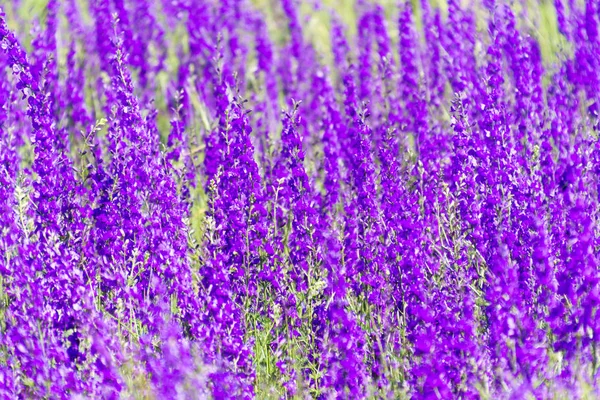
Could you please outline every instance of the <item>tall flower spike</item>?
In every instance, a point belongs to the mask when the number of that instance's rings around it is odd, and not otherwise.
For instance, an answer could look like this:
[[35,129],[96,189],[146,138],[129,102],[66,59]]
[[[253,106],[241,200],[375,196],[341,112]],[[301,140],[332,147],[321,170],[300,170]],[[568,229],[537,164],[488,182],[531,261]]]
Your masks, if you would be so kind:
[[[553,328],[557,335],[556,349],[565,351],[566,358],[571,359],[582,353],[586,354],[590,346],[595,346],[597,338],[598,323],[592,316],[600,303],[600,297],[597,287],[599,281],[596,256],[591,249],[594,229],[590,204],[585,199],[584,181],[581,166],[583,162],[576,146],[563,175],[563,194],[567,208],[566,243],[563,244],[564,269],[557,274],[558,286],[558,294],[563,297],[563,304],[558,305],[553,312],[556,316],[563,316],[555,319]],[[570,373],[578,373],[571,369]],[[565,244],[573,243],[570,247]]]
[[313,194],[303,165],[304,159],[304,154],[301,141],[297,129],[299,118],[297,113],[299,104],[296,103],[291,114],[286,113],[283,121],[282,142],[282,150],[279,162],[275,165],[273,173],[273,181],[277,183],[277,187],[271,190],[276,193],[279,201],[274,204],[276,214],[281,216],[282,222],[281,226],[291,224],[291,229],[288,233],[287,244],[293,274],[292,279],[296,285],[296,290],[304,292],[308,289],[308,272],[309,264],[315,261],[310,249],[315,246],[313,236],[319,234],[314,230],[318,223],[318,217],[315,211],[313,201]]
[[[97,356],[98,347],[92,347],[90,354],[79,353],[80,341],[93,331],[92,321],[98,316],[91,295],[87,290],[84,275],[85,264],[80,261],[81,245],[87,241],[82,224],[85,212],[76,199],[77,185],[72,174],[70,161],[56,142],[53,120],[48,99],[50,93],[33,78],[26,55],[13,34],[6,26],[4,15],[0,11],[0,44],[8,58],[8,63],[17,79],[17,87],[28,100],[28,112],[34,132],[31,140],[34,145],[35,158],[32,168],[38,177],[33,184],[33,204],[36,210],[33,227],[38,242],[25,242],[21,250],[24,260],[20,278],[27,283],[32,301],[18,312],[12,320],[23,321],[11,330],[10,336],[14,343],[28,343],[19,350],[18,356],[22,365],[27,365],[40,372],[39,379],[48,381],[48,393],[39,394],[62,393],[67,390],[74,394],[83,392],[98,393],[94,381],[78,378],[76,363]],[[36,340],[27,340],[27,328],[32,339],[38,337],[40,324],[44,325],[47,337],[47,352],[53,356],[62,373],[44,377],[46,360],[39,360],[40,344],[36,344]],[[100,390],[113,393],[120,390],[121,383],[118,377],[110,373],[98,375],[103,378]],[[97,373],[104,369],[112,371],[112,359],[105,359],[87,373]],[[113,347],[112,352],[119,351]]]
[[334,221],[327,216],[319,219],[320,225],[317,229],[323,232],[320,236],[321,242],[319,248],[322,254],[323,267],[327,274],[327,285],[324,291],[324,298],[330,300],[316,308],[313,323],[321,356],[321,365],[323,369],[323,376],[319,383],[325,396],[360,398],[365,396],[368,384],[367,370],[365,365],[366,341],[357,316],[351,311],[346,298],[349,287],[346,280],[347,271],[342,261],[341,244],[334,226]]
[[371,317],[368,322],[371,329],[371,340],[367,363],[372,370],[379,389],[387,391],[388,378],[379,362],[380,355],[385,353],[386,349],[385,331],[389,317],[388,310],[391,304],[389,280],[390,271],[385,259],[385,253],[381,239],[384,227],[375,184],[376,171],[371,152],[371,143],[372,133],[366,122],[367,111],[354,110],[355,115],[352,120],[350,128],[352,146],[355,152],[352,159],[352,166],[347,183],[350,189],[345,195],[344,262],[354,295],[367,304]]
[[428,128],[427,119],[427,108],[423,98],[423,94],[419,82],[419,71],[416,62],[417,51],[416,34],[414,24],[412,18],[412,7],[410,2],[406,2],[401,5],[399,19],[398,23],[400,35],[400,46],[399,51],[401,63],[401,77],[399,91],[401,98],[405,101],[404,108],[404,112],[402,117],[403,123],[401,129],[413,133],[417,152],[421,152],[426,153]]
[[358,66],[359,98],[363,101],[369,102],[371,98],[372,82],[372,56],[371,52],[372,48],[372,37],[374,26],[372,12],[365,5],[359,6],[360,17],[358,21],[358,44],[359,50],[358,61]]
[[437,9],[432,10],[428,0],[422,0],[421,5],[423,12],[423,21],[424,33],[427,49],[424,65],[428,74],[427,83],[427,87],[429,94],[429,101],[435,105],[440,104],[443,99],[444,91],[444,77],[442,67],[442,51],[440,41],[441,32],[442,28],[440,11]]
[[391,105],[397,104],[397,72],[394,58],[391,49],[391,43],[389,35],[389,29],[383,8],[379,5],[375,5],[371,13],[373,42],[377,45],[373,61],[376,72],[373,76],[372,93],[369,105],[371,111],[373,115],[372,122],[374,147],[376,151],[384,138],[388,125],[397,122],[396,107]]
[[328,76],[328,72],[325,68],[324,70],[317,70],[313,77],[313,84],[317,93],[316,102],[320,105],[322,118],[320,122],[320,128],[322,131],[322,139],[324,155],[324,168],[325,172],[324,183],[324,188],[326,193],[323,199],[321,208],[323,213],[328,213],[334,210],[339,200],[340,184],[340,174],[338,162],[341,149],[340,148],[338,133],[343,127],[343,120],[339,107],[336,103],[335,94]]
[[[251,359],[252,352],[245,338],[245,324],[241,309],[245,300],[256,295],[259,274],[264,275],[259,252],[268,233],[266,225],[266,212],[258,168],[253,157],[254,150],[249,137],[250,129],[246,112],[238,102],[231,102],[227,109],[227,119],[218,129],[223,145],[219,154],[217,170],[209,185],[211,206],[210,215],[215,224],[213,238],[209,238],[207,261],[201,272],[204,300],[208,307],[203,328],[209,360],[223,363],[223,369],[211,378],[216,385],[218,381],[228,385],[237,380],[240,396],[249,396],[252,391],[250,383],[254,375]],[[225,390],[226,386],[216,386],[214,390]]]
[[[22,283],[14,273],[16,269],[22,269],[18,255],[16,254],[19,237],[23,234],[17,224],[17,215],[13,210],[15,206],[15,191],[18,173],[18,157],[15,136],[11,126],[10,111],[10,104],[17,101],[16,91],[11,91],[9,85],[9,77],[4,74],[8,71],[5,67],[6,57],[0,53],[0,226],[4,227],[0,233],[0,246],[3,250],[4,256],[0,260],[0,273],[9,288]],[[12,343],[6,338],[7,331],[3,329],[0,332],[0,345],[3,349],[2,353],[6,360],[5,363],[0,364],[0,380],[3,384],[0,388],[0,395],[7,398],[17,397],[20,389],[18,383],[18,375],[11,366],[13,357],[9,349]],[[5,294],[10,298],[14,296],[13,290],[8,289]],[[9,309],[4,318],[10,318],[11,314]]]

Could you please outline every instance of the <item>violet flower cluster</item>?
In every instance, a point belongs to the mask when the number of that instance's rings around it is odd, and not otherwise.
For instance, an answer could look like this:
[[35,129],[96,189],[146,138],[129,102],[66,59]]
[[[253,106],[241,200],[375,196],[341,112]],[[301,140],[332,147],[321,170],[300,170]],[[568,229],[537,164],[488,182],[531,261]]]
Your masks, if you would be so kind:
[[36,3],[15,1],[0,5],[0,398],[317,399],[391,399],[600,398],[600,258],[600,2],[595,0],[518,3],[502,0],[477,2],[284,0],[53,0]]

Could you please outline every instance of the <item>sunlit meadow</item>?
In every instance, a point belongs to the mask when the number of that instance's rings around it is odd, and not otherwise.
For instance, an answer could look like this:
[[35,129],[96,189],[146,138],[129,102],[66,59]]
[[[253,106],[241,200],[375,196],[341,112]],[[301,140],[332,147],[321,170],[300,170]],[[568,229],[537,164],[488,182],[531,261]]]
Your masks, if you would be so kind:
[[600,0],[447,0],[1,0],[0,11],[0,398],[13,399],[553,399],[600,398],[599,354],[600,252],[600,69]]

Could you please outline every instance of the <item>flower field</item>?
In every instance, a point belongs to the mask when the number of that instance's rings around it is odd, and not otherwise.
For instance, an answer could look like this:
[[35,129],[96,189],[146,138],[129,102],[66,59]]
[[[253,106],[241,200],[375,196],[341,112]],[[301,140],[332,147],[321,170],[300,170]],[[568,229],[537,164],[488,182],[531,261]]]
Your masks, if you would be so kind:
[[4,0],[0,5],[0,399],[591,399],[600,398],[600,139],[600,0],[464,0]]

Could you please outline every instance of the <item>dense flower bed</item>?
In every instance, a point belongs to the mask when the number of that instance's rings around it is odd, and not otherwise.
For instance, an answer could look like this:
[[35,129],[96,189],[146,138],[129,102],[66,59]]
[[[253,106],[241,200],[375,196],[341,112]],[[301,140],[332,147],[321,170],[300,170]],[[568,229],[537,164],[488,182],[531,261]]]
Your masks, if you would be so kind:
[[598,140],[600,92],[600,2],[593,0],[522,5],[502,1],[430,3],[426,0],[380,5],[372,1],[124,0],[21,2],[14,0],[0,12],[0,398],[412,398],[598,398],[600,199],[600,144]]

